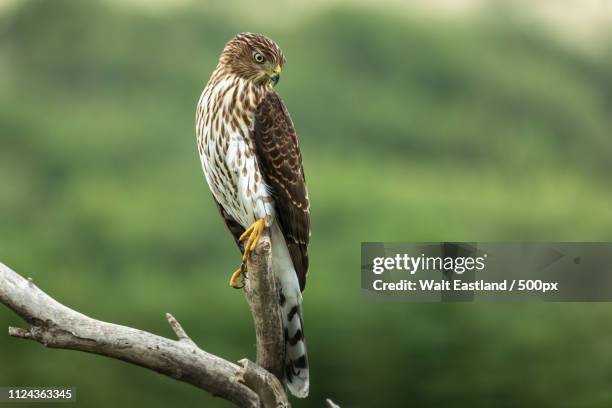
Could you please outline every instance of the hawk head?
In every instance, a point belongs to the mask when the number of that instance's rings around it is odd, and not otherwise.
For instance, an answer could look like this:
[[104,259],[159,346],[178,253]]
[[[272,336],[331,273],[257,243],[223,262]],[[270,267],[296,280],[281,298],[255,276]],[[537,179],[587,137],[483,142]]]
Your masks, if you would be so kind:
[[240,33],[227,43],[220,57],[220,63],[231,72],[241,77],[255,82],[259,84],[265,84],[270,82],[276,85],[285,62],[285,58],[281,50],[276,43],[264,35],[252,33]]

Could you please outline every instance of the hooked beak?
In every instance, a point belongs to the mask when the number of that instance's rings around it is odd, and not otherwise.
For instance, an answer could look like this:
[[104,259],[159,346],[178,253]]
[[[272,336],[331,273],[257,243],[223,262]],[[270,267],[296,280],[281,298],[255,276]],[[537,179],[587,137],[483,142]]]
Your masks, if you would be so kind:
[[272,70],[272,76],[271,74],[270,78],[274,86],[277,84],[280,78],[280,74],[282,70],[279,64]]

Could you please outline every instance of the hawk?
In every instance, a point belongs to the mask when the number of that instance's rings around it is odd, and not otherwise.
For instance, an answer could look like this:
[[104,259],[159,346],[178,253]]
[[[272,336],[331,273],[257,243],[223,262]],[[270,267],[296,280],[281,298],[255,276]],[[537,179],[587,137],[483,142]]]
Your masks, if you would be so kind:
[[220,213],[242,253],[242,266],[230,277],[230,286],[237,288],[240,278],[246,270],[246,261],[265,228],[269,230],[272,250],[272,269],[281,286],[279,299],[285,336],[285,372],[288,388],[296,397],[307,397],[309,387],[309,371],[304,337],[301,302],[308,268],[308,247],[310,236],[310,208],[299,145],[293,123],[283,102],[274,89],[286,60],[283,53],[276,43],[264,35],[241,32],[225,45],[217,65],[200,97],[196,112],[196,128],[198,149],[204,174]]

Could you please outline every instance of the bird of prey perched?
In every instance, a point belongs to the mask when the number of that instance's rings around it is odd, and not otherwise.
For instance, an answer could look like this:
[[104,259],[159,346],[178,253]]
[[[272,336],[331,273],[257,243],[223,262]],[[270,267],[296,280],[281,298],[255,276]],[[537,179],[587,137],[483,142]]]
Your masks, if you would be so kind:
[[269,229],[272,249],[272,269],[281,286],[280,301],[285,337],[285,373],[289,390],[297,397],[306,397],[309,389],[309,371],[304,338],[301,302],[308,268],[308,245],[310,237],[310,208],[297,135],[286,107],[274,89],[285,62],[284,54],[275,42],[263,35],[250,33],[240,33],[225,45],[217,65],[200,97],[196,113],[197,144],[205,177],[221,214],[242,253],[242,266],[230,277],[230,285],[236,288],[241,277],[246,272],[246,261],[264,229]]

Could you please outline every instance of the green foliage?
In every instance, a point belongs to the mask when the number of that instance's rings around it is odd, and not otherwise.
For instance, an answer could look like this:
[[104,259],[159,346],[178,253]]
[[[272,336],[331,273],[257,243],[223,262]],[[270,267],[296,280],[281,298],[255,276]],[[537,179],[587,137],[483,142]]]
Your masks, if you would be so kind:
[[[336,8],[291,28],[270,32],[285,50],[288,63],[279,87],[300,133],[313,210],[312,266],[305,301],[305,322],[312,367],[311,399],[296,406],[320,406],[326,396],[347,407],[398,406],[541,407],[555,402],[560,407],[607,407],[612,403],[609,380],[612,357],[611,308],[607,305],[549,304],[502,304],[434,305],[369,303],[359,297],[359,241],[522,240],[612,240],[612,193],[608,185],[612,162],[612,92],[611,55],[592,57],[564,48],[545,35],[494,15],[468,23],[425,23],[410,19]],[[159,16],[111,8],[101,3],[64,0],[24,2],[0,21],[0,259],[36,282],[59,300],[92,316],[171,336],[162,314],[171,310],[204,348],[233,360],[254,355],[252,325],[242,295],[227,288],[227,279],[238,263],[238,253],[220,221],[205,184],[195,148],[194,107],[224,42],[245,27],[227,13],[206,14],[201,8]],[[0,385],[75,385],[80,406],[228,406],[193,388],[122,363],[71,352],[43,350],[40,346],[0,336]],[[15,316],[0,308],[0,328],[20,323]]]

